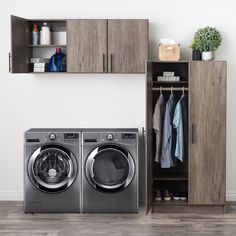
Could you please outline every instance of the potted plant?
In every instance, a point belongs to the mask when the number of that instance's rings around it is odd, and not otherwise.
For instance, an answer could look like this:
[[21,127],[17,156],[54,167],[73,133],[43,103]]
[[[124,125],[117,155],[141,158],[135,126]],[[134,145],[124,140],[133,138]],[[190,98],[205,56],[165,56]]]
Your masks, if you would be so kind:
[[219,31],[212,27],[208,26],[200,29],[195,33],[193,43],[194,41],[196,46],[202,53],[202,60],[206,61],[215,59],[214,58],[214,54],[217,48],[221,45],[222,39],[221,35],[220,35]]
[[200,41],[198,39],[194,38],[192,41],[191,45],[188,47],[192,48],[192,60],[202,60],[202,55],[200,49]]

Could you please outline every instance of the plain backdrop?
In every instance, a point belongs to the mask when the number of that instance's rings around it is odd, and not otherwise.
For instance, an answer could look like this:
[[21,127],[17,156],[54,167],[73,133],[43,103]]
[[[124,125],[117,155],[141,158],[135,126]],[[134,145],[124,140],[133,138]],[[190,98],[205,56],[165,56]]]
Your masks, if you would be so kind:
[[27,18],[121,18],[148,18],[150,22],[150,59],[157,59],[157,45],[160,38],[172,38],[181,44],[181,59],[191,59],[191,51],[188,47],[194,34],[197,29],[208,25],[216,27],[221,33],[223,38],[222,46],[216,52],[217,59],[224,59],[228,61],[228,76],[227,85],[228,89],[227,100],[227,198],[231,200],[236,199],[236,173],[235,169],[236,161],[235,155],[236,147],[235,143],[236,137],[236,111],[235,107],[236,93],[236,68],[235,64],[236,56],[235,50],[236,28],[235,0],[200,0],[196,1],[182,0],[171,0],[167,1],[153,0],[70,0],[66,1],[58,0],[42,1],[24,0],[9,0],[1,3],[0,26],[0,57],[0,143],[0,200],[22,199],[23,185],[23,132],[32,127],[131,127],[143,127],[145,123],[145,75],[99,75],[93,74],[83,75],[77,74],[69,75],[48,75],[8,74],[8,53],[10,49],[10,15],[15,15]]

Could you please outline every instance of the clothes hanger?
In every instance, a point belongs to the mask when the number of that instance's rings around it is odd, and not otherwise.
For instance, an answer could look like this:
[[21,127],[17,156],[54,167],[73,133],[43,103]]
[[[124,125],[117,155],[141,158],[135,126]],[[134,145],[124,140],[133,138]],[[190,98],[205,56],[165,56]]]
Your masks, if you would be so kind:
[[173,87],[171,85],[171,94],[173,94]]
[[160,87],[160,95],[162,95],[162,87]]
[[185,95],[184,86],[182,89],[182,96],[184,96]]

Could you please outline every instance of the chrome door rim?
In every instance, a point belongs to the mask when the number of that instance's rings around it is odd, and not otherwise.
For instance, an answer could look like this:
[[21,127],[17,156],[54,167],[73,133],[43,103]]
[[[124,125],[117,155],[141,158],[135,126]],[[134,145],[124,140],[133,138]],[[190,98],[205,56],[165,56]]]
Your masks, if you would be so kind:
[[[32,183],[39,189],[48,192],[57,192],[62,191],[68,188],[74,181],[77,175],[77,163],[75,158],[73,154],[64,148],[60,146],[50,145],[46,146],[44,146],[40,147],[34,151],[29,160],[27,166],[28,174]],[[67,159],[69,163],[69,169],[70,169],[69,173],[65,179],[59,183],[55,184],[48,184],[41,180],[38,176],[34,174],[34,164],[37,158],[42,152],[51,151],[57,151],[63,154]]]
[[[111,145],[114,147],[105,146],[107,147],[102,146],[96,147],[89,155],[86,161],[85,168],[86,176],[90,184],[96,189],[99,187],[99,189],[108,190],[112,190],[123,189],[127,187],[132,181],[134,177],[135,173],[135,166],[133,158],[131,154],[127,151],[120,147],[116,145]],[[111,185],[107,185],[99,183],[98,183],[94,177],[93,168],[95,160],[95,157],[99,154],[108,150],[110,150],[118,152],[122,154],[126,159],[128,163],[129,168],[129,172],[127,178],[122,183],[110,186]],[[105,148],[99,151],[99,149],[104,147]],[[125,151],[123,152],[118,149],[121,149]]]

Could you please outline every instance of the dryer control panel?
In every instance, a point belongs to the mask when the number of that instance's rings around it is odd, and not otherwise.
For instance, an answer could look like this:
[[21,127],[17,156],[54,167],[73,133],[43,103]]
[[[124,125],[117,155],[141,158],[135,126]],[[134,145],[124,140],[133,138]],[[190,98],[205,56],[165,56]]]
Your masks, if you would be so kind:
[[129,132],[125,133],[121,132],[100,132],[102,133],[96,132],[84,132],[83,135],[83,144],[86,145],[95,145],[93,144],[115,143],[124,144],[135,145],[137,144],[138,134],[138,133]]

